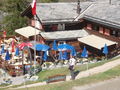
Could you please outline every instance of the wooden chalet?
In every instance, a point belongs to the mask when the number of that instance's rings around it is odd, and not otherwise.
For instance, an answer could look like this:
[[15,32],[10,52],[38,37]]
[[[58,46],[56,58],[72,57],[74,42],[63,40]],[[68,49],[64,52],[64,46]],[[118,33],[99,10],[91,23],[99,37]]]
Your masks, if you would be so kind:
[[[87,46],[92,50],[88,50],[91,52],[96,51],[98,51],[98,55],[100,52],[102,55],[103,44],[101,46],[101,43],[99,44],[101,48],[99,49],[94,46],[92,46],[85,42],[83,42],[78,38],[83,38],[88,36],[90,35],[92,36],[93,34],[105,42],[102,43],[106,44],[105,43],[109,45],[110,55],[113,52],[118,54],[118,53],[120,49],[120,21],[119,16],[120,14],[119,9],[120,9],[119,5],[115,4],[110,4],[108,3],[104,4],[99,3],[101,2],[94,3],[96,2],[84,2],[78,3],[80,2],[75,3],[71,2],[73,3],[37,3],[37,20],[41,23],[43,28],[39,35],[40,35],[45,42],[47,44],[51,45],[54,39],[58,41],[58,43],[68,42],[66,43],[71,44],[76,47],[77,51],[81,51],[81,50],[85,44]],[[30,20],[29,25],[33,26],[34,28],[35,24],[35,20],[33,18],[31,11],[31,6],[29,6],[22,14],[22,16],[27,16]],[[108,42],[113,42],[110,44],[106,42]],[[92,41],[94,42],[98,41],[96,40],[97,41]],[[114,47],[114,51],[113,49]]]
[[[82,29],[84,26],[85,25],[84,22],[75,21],[75,19],[79,16],[79,12],[82,11],[82,12],[91,4],[87,2],[81,3],[82,5],[80,6],[79,2],[75,2],[77,3],[37,3],[37,19],[42,25],[43,29],[40,33],[40,36],[45,40],[46,44],[52,45],[53,41],[53,40],[57,40],[58,43],[62,43],[67,42],[65,43],[72,44],[74,46],[76,46],[76,49],[80,49],[78,40],[77,39],[77,38],[85,36],[89,34],[83,29]],[[35,25],[35,20],[33,18],[31,11],[31,6],[29,6],[22,14],[22,16],[26,16],[31,19],[30,20],[29,26],[30,25],[34,27]]]

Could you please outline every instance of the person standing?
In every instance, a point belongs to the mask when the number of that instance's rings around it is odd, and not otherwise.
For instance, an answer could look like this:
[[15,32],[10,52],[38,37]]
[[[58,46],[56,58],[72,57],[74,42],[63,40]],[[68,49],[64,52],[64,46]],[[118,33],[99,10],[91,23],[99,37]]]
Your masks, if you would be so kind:
[[74,68],[76,63],[76,59],[73,57],[72,56],[69,60],[69,68],[71,76],[71,80],[74,80],[75,79]]

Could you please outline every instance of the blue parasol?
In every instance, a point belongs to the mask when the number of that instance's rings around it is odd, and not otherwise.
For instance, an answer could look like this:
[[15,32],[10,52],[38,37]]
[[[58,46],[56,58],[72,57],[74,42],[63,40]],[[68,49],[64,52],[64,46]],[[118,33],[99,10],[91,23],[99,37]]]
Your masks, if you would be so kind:
[[85,58],[89,56],[88,55],[85,45],[84,48],[82,52],[81,57]]
[[15,56],[19,56],[19,48],[17,47],[15,51]]
[[58,45],[58,50],[62,51],[61,50],[63,51],[64,50],[71,50],[73,46],[72,46],[68,44],[62,44]]
[[67,60],[68,58],[68,54],[65,50],[63,53],[63,60]]
[[46,61],[47,59],[47,51],[45,51],[43,56],[43,60]]
[[10,60],[10,55],[8,49],[6,52],[5,60]]
[[[88,55],[85,45],[81,55],[82,58],[87,58],[88,56]],[[88,62],[87,64],[87,71],[88,69]]]
[[36,44],[35,47],[37,51],[47,51],[50,47],[48,45],[42,44]]
[[106,56],[108,53],[108,48],[106,44],[105,43],[103,50],[103,52]]
[[63,55],[61,50],[59,53],[58,61],[59,60],[63,60]]
[[53,50],[57,50],[57,47],[56,40],[54,40],[52,48]]
[[3,44],[2,47],[1,54],[5,53],[4,46]]
[[71,56],[76,56],[76,51],[74,47],[72,47],[71,54]]

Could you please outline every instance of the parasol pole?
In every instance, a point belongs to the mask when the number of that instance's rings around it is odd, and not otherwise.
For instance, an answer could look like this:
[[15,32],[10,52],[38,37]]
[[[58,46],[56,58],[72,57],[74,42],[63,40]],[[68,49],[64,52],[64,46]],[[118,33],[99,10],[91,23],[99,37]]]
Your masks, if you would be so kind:
[[107,54],[105,54],[106,59],[107,61]]

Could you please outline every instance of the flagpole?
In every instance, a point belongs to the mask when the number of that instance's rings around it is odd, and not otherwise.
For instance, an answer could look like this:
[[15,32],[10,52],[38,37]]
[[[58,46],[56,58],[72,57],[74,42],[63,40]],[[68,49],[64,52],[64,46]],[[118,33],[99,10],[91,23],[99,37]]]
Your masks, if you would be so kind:
[[[34,40],[34,74],[35,76],[35,72],[36,60],[36,24],[35,22],[35,27]],[[36,23],[36,18],[37,20],[36,16],[37,15],[34,15],[34,19]]]
[[34,74],[35,76],[35,72],[36,60],[36,46],[35,48],[36,44],[36,18],[37,20],[36,13],[36,0],[33,0],[31,4],[32,12],[32,13],[34,20],[35,24],[34,25],[35,29],[34,34]]

